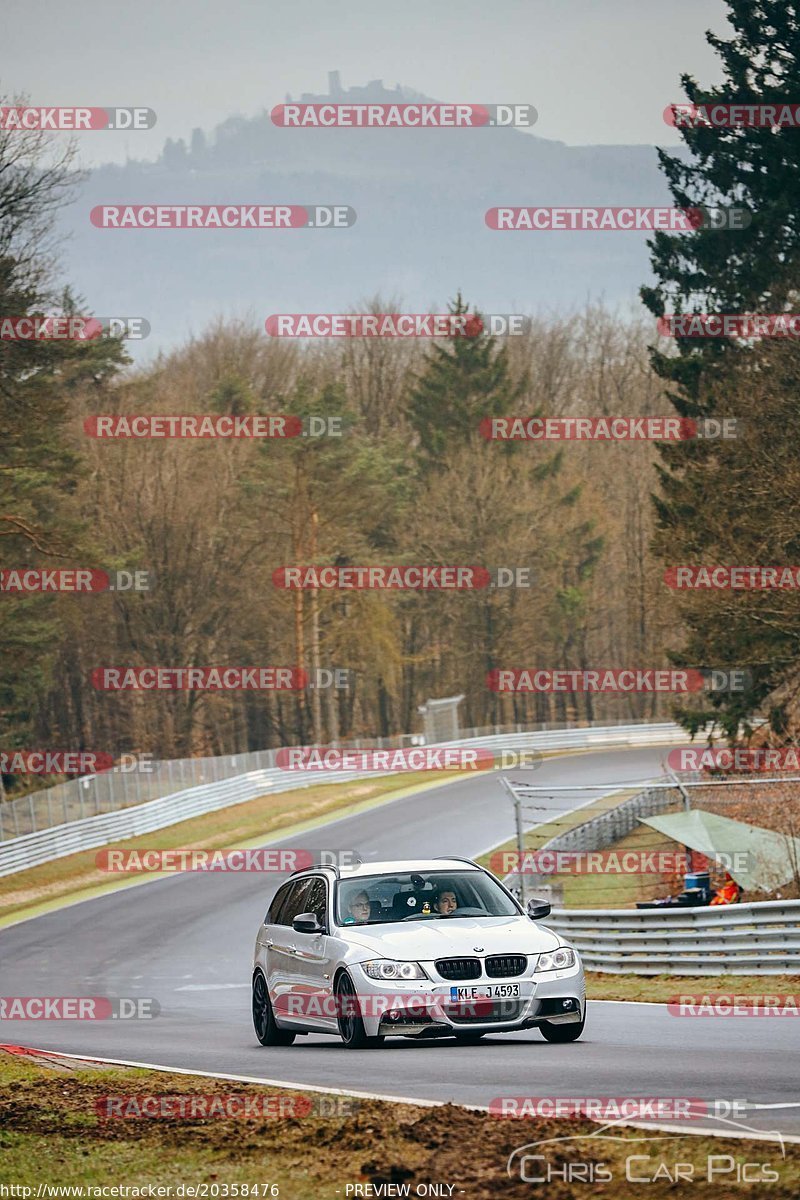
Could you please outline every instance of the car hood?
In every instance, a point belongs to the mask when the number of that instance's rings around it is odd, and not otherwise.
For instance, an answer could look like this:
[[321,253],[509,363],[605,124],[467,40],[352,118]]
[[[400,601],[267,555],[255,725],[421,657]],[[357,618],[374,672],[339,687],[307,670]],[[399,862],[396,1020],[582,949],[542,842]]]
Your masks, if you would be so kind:
[[553,950],[561,941],[552,931],[523,917],[464,918],[421,922],[389,923],[357,928],[350,926],[341,934],[348,942],[384,957],[394,957],[400,960],[430,961],[442,957],[465,956],[469,957],[508,953],[535,954]]

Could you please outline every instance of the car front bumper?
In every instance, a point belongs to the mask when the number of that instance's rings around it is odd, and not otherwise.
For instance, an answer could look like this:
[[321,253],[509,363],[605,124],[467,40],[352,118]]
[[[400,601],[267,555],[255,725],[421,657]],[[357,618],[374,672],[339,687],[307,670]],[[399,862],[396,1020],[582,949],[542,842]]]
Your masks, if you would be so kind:
[[[461,1032],[504,1032],[533,1027],[545,1020],[563,1024],[582,1021],[585,1011],[585,978],[580,964],[566,970],[545,972],[507,980],[494,979],[456,983],[428,980],[390,983],[373,980],[358,967],[357,991],[366,998],[361,1010],[367,1035],[439,1036]],[[475,986],[486,987],[504,984],[519,985],[519,997],[463,1000],[456,1000],[451,989]]]

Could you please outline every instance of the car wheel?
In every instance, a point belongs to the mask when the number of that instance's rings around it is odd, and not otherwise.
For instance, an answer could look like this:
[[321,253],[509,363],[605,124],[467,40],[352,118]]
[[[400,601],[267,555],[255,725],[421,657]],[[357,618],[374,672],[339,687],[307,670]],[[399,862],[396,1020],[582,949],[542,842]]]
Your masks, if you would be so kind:
[[485,1035],[485,1032],[481,1031],[459,1031],[454,1034],[456,1041],[467,1044],[475,1043],[482,1039]]
[[344,970],[339,976],[335,985],[337,1024],[342,1041],[347,1048],[360,1049],[379,1045],[384,1041],[382,1036],[368,1037],[360,1011],[356,992],[350,976]]
[[296,1036],[294,1032],[280,1029],[276,1024],[265,979],[259,970],[254,976],[252,987],[252,1010],[254,1029],[259,1042],[264,1046],[287,1046],[292,1044]]
[[563,1043],[572,1042],[580,1038],[584,1031],[585,1023],[585,1014],[580,1022],[572,1022],[560,1024],[547,1021],[542,1022],[539,1027],[542,1034],[547,1041],[553,1043]]

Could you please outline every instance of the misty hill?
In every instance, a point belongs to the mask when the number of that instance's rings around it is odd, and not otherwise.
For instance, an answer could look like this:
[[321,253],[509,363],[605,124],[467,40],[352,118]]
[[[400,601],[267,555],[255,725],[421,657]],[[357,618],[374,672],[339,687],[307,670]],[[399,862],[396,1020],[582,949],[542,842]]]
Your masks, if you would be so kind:
[[[174,343],[220,314],[263,318],[273,312],[342,311],[377,293],[402,299],[405,310],[441,309],[457,289],[488,313],[571,308],[603,295],[611,303],[632,300],[649,273],[644,233],[493,232],[484,225],[484,212],[494,205],[669,204],[668,192],[651,146],[570,146],[515,129],[290,129],[273,126],[268,111],[254,117],[231,116],[208,136],[196,129],[188,143],[168,141],[159,160],[94,169],[77,202],[64,214],[63,227],[72,234],[64,256],[68,277],[98,315],[144,315],[153,326],[146,353]],[[359,215],[354,227],[341,230],[100,230],[89,224],[89,210],[99,203],[348,203]],[[332,72],[328,94],[302,94],[302,102],[431,99],[403,88],[387,89],[380,81],[344,91]]]

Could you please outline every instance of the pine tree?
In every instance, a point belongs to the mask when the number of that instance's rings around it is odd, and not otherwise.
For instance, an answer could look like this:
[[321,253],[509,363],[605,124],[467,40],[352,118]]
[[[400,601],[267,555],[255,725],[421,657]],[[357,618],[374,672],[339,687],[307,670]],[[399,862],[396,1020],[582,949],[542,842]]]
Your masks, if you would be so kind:
[[[800,360],[793,353],[778,372],[774,356],[790,347],[749,345],[731,340],[678,339],[672,353],[653,352],[653,368],[668,382],[670,398],[681,417],[734,416],[740,420],[740,442],[690,441],[660,447],[660,495],[655,498],[657,521],[656,551],[668,567],[680,563],[747,565],[797,562],[797,549],[785,532],[786,506],[763,503],[781,484],[761,438],[752,438],[749,424],[783,408],[773,378],[798,395]],[[800,246],[800,224],[795,217],[800,186],[800,131],[790,127],[719,128],[700,125],[681,129],[689,156],[658,153],[676,205],[741,206],[750,211],[752,221],[746,229],[700,229],[690,234],[656,234],[649,245],[657,283],[640,290],[645,304],[656,316],[679,312],[778,313],[796,305]],[[794,721],[786,715],[797,703],[786,697],[797,659],[794,619],[786,593],[768,597],[706,591],[679,601],[688,641],[674,662],[689,666],[748,667],[753,673],[746,693],[719,694],[705,704],[679,707],[676,712],[692,732],[716,718],[734,738],[741,721],[765,704],[783,734]],[[723,82],[708,90],[687,74],[680,79],[689,101],[697,107],[715,103],[795,105],[800,89],[800,4],[783,0],[728,0],[728,19],[735,33],[729,40],[706,34],[722,62]],[[795,442],[789,458],[800,461]]]
[[[658,156],[676,206],[739,206],[748,210],[753,220],[745,229],[717,229],[702,227],[690,234],[657,232],[649,244],[657,284],[640,289],[645,304],[657,317],[669,312],[780,312],[796,298],[800,248],[800,224],[797,220],[797,198],[800,193],[800,137],[796,128],[720,127],[678,125],[690,155],[674,155],[659,149]],[[721,58],[724,78],[719,86],[704,90],[690,74],[680,76],[688,101],[697,106],[728,103],[787,105],[800,96],[800,4],[787,0],[727,0],[734,35],[729,41],[707,32],[707,40]],[[656,353],[653,363],[660,375],[677,385],[676,406],[684,416],[702,412],[702,373],[733,346],[713,341],[679,339],[677,357]]]
[[424,369],[411,390],[407,411],[409,421],[418,439],[417,450],[420,466],[428,468],[442,461],[449,449],[479,439],[479,423],[483,417],[511,414],[524,391],[524,381],[513,381],[510,372],[507,347],[498,344],[498,339],[484,332],[473,334],[480,326],[480,313],[469,314],[469,308],[459,293],[449,308],[450,313],[467,321],[464,336],[455,336],[444,345],[435,344],[426,358]]

